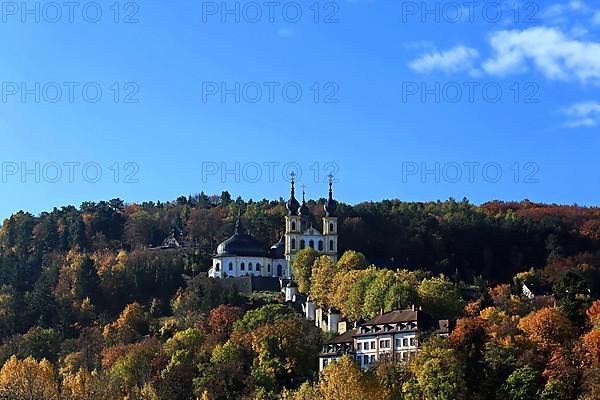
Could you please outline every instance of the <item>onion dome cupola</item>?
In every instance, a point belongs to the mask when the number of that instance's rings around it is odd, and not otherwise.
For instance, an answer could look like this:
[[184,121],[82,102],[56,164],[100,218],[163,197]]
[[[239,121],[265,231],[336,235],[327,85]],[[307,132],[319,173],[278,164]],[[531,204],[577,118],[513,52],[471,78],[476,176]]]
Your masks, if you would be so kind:
[[292,216],[297,215],[299,210],[300,206],[299,202],[296,200],[295,195],[295,175],[293,172],[291,175],[291,192],[290,199],[286,202],[286,207],[288,211],[288,215]]
[[281,259],[285,258],[285,237],[282,235],[280,240],[275,244],[271,247],[269,252],[272,259]]
[[329,193],[328,198],[324,205],[324,209],[327,217],[336,217],[337,203],[333,198],[332,183],[333,185],[333,175],[329,175]]
[[232,256],[263,257],[268,257],[268,252],[262,243],[251,236],[246,234],[239,215],[235,227],[235,234],[217,246],[217,257]]
[[310,214],[310,210],[307,205],[305,199],[305,193],[303,189],[302,196],[302,204],[299,209],[299,215],[304,216],[309,216]]

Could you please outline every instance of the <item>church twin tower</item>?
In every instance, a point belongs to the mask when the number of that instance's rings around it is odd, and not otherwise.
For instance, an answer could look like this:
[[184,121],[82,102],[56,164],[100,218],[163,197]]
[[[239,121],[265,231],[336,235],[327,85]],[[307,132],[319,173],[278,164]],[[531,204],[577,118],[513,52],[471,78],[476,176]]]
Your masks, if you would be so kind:
[[325,215],[323,218],[323,231],[322,233],[312,226],[312,216],[305,200],[305,192],[302,193],[302,205],[295,199],[295,183],[294,176],[292,173],[291,186],[291,194],[286,206],[288,213],[286,217],[285,236],[285,256],[289,263],[293,260],[298,251],[302,250],[307,247],[312,247],[319,255],[327,255],[337,262],[338,236],[338,231],[336,211],[337,207],[337,203],[333,198],[333,191],[332,189],[333,177],[329,176],[329,195],[324,205]]

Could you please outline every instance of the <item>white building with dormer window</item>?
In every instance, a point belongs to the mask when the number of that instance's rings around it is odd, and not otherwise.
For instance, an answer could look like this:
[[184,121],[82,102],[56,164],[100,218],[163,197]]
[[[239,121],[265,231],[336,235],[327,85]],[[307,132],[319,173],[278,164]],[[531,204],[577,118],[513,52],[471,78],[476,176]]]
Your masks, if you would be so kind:
[[291,268],[292,262],[299,251],[308,247],[312,248],[320,255],[327,255],[337,262],[338,242],[337,219],[336,215],[337,203],[333,198],[332,177],[330,177],[328,199],[324,202],[323,233],[315,228],[312,223],[313,218],[306,204],[304,191],[302,195],[302,205],[295,199],[295,181],[292,175],[290,197],[286,204],[288,214],[285,218],[285,232],[281,239],[269,249],[262,243],[245,232],[239,217],[236,223],[235,233],[231,237],[220,244],[212,260],[212,265],[209,271],[209,276],[215,278],[249,276],[278,277],[290,280],[293,272]]

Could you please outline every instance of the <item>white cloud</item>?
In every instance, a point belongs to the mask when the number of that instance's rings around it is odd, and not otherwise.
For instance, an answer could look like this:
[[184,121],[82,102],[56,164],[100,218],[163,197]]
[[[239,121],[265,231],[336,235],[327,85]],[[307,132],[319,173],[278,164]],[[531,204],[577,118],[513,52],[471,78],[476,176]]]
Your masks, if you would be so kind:
[[425,54],[409,63],[409,67],[418,72],[425,73],[431,73],[438,70],[447,73],[453,73],[467,71],[471,73],[475,73],[473,65],[480,54],[474,49],[462,46],[456,46],[444,52],[433,52]]
[[542,16],[546,18],[556,18],[563,17],[565,13],[574,12],[586,12],[590,9],[588,5],[583,1],[579,0],[572,0],[567,2],[555,4],[549,7],[544,11],[542,12]]
[[568,80],[577,79],[585,83],[590,80],[600,81],[600,43],[595,42],[571,39],[556,28],[536,27],[521,31],[517,30],[495,32],[490,38],[490,43],[494,52],[493,56],[483,63],[483,69],[488,73],[494,75],[506,75],[527,70],[530,63],[549,79],[555,79]]
[[600,25],[600,11],[596,11],[593,17],[593,23],[596,25]]
[[577,103],[564,110],[564,114],[569,118],[565,126],[570,128],[579,127],[592,127],[597,125],[600,121],[600,103],[593,101]]

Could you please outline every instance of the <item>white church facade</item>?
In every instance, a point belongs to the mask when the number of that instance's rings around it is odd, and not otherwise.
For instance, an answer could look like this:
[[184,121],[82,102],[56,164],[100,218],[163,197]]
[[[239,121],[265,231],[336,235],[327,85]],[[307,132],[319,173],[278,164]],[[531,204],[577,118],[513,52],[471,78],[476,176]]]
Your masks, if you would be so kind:
[[304,191],[302,195],[302,205],[295,197],[295,181],[292,175],[290,197],[286,204],[288,213],[285,219],[285,233],[278,242],[269,248],[262,243],[246,233],[239,217],[233,235],[218,246],[215,254],[212,259],[212,265],[208,273],[209,277],[217,278],[251,276],[275,277],[289,280],[292,276],[292,262],[298,252],[308,247],[312,248],[320,255],[327,255],[337,262],[338,246],[338,223],[336,214],[337,203],[333,198],[332,177],[330,177],[328,197],[324,204],[323,233],[313,226],[313,218],[306,203]]

